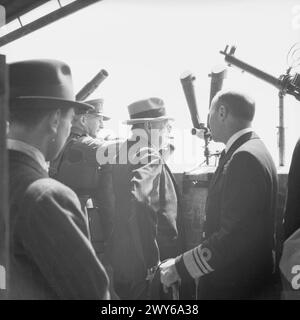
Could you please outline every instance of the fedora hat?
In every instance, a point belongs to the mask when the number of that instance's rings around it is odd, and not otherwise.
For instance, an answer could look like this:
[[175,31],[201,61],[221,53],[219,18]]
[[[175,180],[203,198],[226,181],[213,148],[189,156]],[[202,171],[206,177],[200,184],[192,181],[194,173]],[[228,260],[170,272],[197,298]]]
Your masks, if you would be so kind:
[[104,114],[103,111],[103,106],[104,100],[102,99],[94,99],[92,100],[84,101],[85,103],[90,105],[95,109],[91,110],[90,110],[86,113],[97,116],[102,116],[104,121],[110,120],[111,118]]
[[133,103],[128,106],[128,110],[130,119],[123,122],[125,124],[132,125],[138,123],[150,121],[173,120],[174,119],[166,115],[166,111],[163,100],[159,98],[153,97],[148,99],[138,101]]
[[84,103],[75,101],[75,97],[73,89],[71,70],[69,66],[63,62],[55,60],[28,60],[26,61],[15,62],[8,65],[9,75],[9,95],[10,105],[19,108],[26,108],[37,104],[39,108],[75,107],[77,111],[84,112],[93,108],[92,106]]

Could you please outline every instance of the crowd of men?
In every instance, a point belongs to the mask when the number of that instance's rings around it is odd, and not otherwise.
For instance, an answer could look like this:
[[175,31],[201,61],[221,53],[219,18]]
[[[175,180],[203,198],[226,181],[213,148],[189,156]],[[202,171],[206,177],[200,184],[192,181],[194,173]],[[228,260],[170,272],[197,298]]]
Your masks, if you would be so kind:
[[[125,140],[101,140],[98,135],[108,117],[103,111],[103,99],[75,102],[70,67],[63,62],[54,60],[30,60],[10,64],[9,130],[7,141],[9,156],[9,196],[10,226],[8,294],[10,299],[168,299],[179,289],[179,299],[279,299],[281,293],[278,263],[274,258],[278,246],[276,242],[276,226],[277,172],[270,153],[252,127],[256,103],[245,94],[234,91],[221,91],[214,98],[210,106],[209,121],[212,140],[226,144],[209,187],[206,208],[205,237],[202,243],[191,250],[186,250],[181,197],[174,178],[166,163],[169,136],[173,119],[168,116],[163,100],[154,97],[134,102],[128,106],[129,119],[123,122],[131,127],[131,136]],[[299,174],[290,174],[289,186],[293,184],[288,199],[287,236],[299,237],[300,220],[295,205],[299,198]],[[286,243],[282,270],[284,275],[291,256]],[[299,151],[295,151],[291,171],[298,170],[295,158],[299,158]],[[111,157],[100,157],[105,154]]]

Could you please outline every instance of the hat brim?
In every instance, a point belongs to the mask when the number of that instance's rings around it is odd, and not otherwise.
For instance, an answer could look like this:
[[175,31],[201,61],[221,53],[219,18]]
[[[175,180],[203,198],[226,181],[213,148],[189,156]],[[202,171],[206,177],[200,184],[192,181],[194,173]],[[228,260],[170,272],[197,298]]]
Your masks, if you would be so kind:
[[132,125],[139,123],[148,122],[155,122],[159,121],[166,120],[174,121],[174,118],[163,116],[159,117],[153,118],[144,118],[132,119],[126,120],[122,122],[123,124]]
[[106,115],[105,115],[102,113],[94,113],[92,112],[87,114],[98,116],[102,116],[104,121],[107,121],[111,119],[111,118]]
[[84,111],[93,110],[93,107],[88,104],[81,102],[63,99],[61,98],[46,97],[40,96],[22,96],[14,98],[11,100],[18,105],[18,106],[23,108],[32,106],[32,104],[37,104],[37,103],[41,105],[41,109],[42,107],[49,108],[72,108],[76,109],[80,111]]

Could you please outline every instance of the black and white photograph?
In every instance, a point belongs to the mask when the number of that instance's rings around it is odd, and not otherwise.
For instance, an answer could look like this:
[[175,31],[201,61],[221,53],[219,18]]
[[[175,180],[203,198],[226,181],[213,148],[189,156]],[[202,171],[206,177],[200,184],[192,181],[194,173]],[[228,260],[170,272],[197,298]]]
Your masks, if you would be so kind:
[[0,0],[0,300],[102,300],[97,307],[98,317],[112,316],[127,317],[166,315],[201,316],[205,300],[300,300],[300,0]]

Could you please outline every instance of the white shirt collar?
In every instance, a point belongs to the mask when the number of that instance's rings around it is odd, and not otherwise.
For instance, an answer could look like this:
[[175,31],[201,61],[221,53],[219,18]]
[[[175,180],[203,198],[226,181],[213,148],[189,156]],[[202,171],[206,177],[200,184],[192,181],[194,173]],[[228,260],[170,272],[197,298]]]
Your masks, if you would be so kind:
[[243,129],[239,131],[238,131],[230,137],[230,138],[227,142],[225,149],[226,154],[235,141],[243,135],[249,132],[253,132],[253,129],[251,128],[246,128],[244,129]]
[[13,150],[18,151],[24,153],[29,156],[37,162],[44,170],[48,172],[48,167],[49,167],[42,152],[38,149],[37,148],[22,141],[8,138],[7,141],[7,147],[9,150]]

